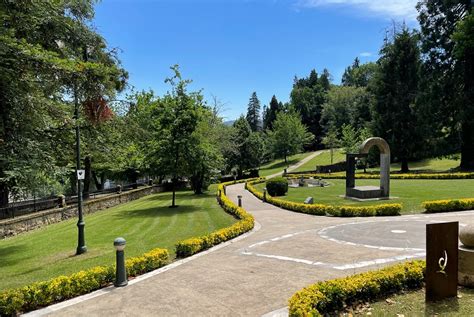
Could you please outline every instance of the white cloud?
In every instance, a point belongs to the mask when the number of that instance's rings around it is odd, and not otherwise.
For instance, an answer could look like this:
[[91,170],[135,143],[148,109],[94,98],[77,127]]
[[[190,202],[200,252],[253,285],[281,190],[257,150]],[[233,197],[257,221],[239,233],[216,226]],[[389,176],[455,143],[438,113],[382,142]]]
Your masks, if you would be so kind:
[[388,0],[384,1],[376,0],[299,0],[298,5],[302,7],[319,7],[328,6],[351,7],[355,7],[367,13],[381,15],[390,18],[395,18],[399,19],[402,18],[408,20],[415,20],[417,15],[416,7],[417,0]]
[[361,57],[370,57],[374,55],[370,52],[363,52],[359,54]]

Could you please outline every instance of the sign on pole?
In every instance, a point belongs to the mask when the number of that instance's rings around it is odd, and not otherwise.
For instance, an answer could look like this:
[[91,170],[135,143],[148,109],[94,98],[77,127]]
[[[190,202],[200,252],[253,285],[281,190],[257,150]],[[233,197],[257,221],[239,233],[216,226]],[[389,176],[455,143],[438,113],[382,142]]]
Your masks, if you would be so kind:
[[426,224],[426,288],[425,301],[436,301],[451,297],[457,296],[458,268],[458,242],[459,222],[444,223]]
[[85,178],[85,170],[77,170],[77,179],[80,180],[84,180]]

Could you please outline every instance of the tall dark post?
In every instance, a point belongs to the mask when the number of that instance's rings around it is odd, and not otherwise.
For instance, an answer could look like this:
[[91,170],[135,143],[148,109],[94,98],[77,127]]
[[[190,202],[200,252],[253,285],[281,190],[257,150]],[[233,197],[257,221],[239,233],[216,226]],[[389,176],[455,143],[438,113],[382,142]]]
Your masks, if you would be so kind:
[[[83,217],[82,202],[82,198],[81,181],[78,176],[76,171],[77,185],[78,201],[78,220],[77,224],[78,230],[78,244],[76,252],[76,256],[84,253],[88,250],[85,244],[85,238],[84,231],[85,223]],[[80,170],[80,140],[79,117],[79,105],[77,97],[77,92],[75,89],[74,94],[75,111],[76,131],[76,170],[77,171]]]

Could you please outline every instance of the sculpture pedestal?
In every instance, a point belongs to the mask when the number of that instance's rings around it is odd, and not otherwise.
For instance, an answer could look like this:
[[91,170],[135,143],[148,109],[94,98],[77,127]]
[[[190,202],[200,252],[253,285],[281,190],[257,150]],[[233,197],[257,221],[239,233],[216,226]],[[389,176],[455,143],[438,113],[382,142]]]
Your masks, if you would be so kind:
[[458,256],[459,256],[458,267],[458,281],[459,285],[466,286],[464,287],[474,288],[474,249],[467,248],[463,246],[460,246]]
[[382,191],[380,187],[372,186],[356,186],[358,187],[348,188],[346,190],[346,196],[361,199],[368,199],[381,198],[382,196]]

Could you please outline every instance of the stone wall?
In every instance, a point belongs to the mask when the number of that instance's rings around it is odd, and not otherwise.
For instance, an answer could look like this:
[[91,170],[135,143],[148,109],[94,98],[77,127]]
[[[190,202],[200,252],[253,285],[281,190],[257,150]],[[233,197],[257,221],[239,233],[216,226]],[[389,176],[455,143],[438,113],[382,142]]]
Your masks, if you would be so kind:
[[[77,218],[77,205],[69,206],[42,211],[26,215],[11,219],[0,220],[0,239],[15,235],[51,224],[56,223],[71,218]],[[114,194],[104,197],[85,201],[83,205],[83,211],[84,215],[89,214],[140,198],[144,196],[164,191],[161,186],[148,186],[133,190],[118,194]]]

